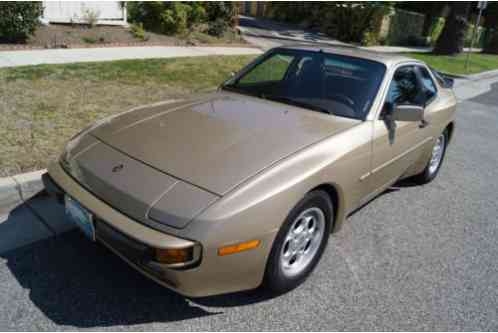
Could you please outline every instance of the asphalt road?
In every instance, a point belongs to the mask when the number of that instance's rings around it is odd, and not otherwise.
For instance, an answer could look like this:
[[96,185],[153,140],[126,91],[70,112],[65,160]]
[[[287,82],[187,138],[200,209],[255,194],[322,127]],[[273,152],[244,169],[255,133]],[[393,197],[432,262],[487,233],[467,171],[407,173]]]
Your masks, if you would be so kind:
[[498,85],[489,93],[459,104],[456,133],[439,176],[433,183],[422,187],[413,186],[406,182],[378,197],[350,217],[342,231],[331,237],[323,259],[308,281],[294,291],[273,299],[261,291],[190,300],[160,287],[134,271],[105,249],[89,242],[76,232],[69,232],[0,255],[0,330],[181,330],[486,330],[498,330],[498,106]]

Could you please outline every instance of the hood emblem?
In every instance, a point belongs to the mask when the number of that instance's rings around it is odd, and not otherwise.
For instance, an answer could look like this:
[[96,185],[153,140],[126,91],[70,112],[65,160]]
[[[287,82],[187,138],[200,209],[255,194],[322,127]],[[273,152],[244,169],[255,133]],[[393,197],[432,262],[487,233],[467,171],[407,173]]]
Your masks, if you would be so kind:
[[117,165],[112,168],[112,172],[114,173],[119,172],[124,168],[124,165],[122,164],[118,164],[120,165]]

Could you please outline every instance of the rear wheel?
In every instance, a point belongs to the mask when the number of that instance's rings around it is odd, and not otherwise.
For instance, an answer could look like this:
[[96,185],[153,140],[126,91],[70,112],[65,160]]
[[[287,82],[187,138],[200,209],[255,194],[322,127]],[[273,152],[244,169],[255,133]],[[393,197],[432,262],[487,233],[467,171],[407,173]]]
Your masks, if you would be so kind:
[[447,129],[437,138],[433,147],[431,157],[426,166],[424,170],[419,174],[414,177],[415,181],[420,184],[425,184],[431,182],[437,175],[443,162],[446,150],[448,139],[448,131]]
[[291,211],[278,233],[273,245],[267,265],[265,273],[264,286],[276,293],[282,293],[291,290],[303,282],[312,271],[318,262],[325,249],[331,229],[331,218],[333,214],[333,207],[328,195],[323,191],[312,191],[305,196]]

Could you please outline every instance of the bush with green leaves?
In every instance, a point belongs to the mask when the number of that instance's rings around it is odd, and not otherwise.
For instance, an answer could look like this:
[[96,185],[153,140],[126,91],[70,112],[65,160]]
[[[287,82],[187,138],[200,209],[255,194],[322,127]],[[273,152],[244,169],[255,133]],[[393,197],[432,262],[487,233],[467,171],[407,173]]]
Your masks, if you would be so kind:
[[149,36],[146,33],[143,27],[143,24],[141,23],[137,23],[139,24],[131,24],[130,27],[130,31],[133,36],[138,39],[142,41],[146,41],[149,40]]
[[229,26],[233,24],[236,11],[236,7],[234,3],[230,2],[202,2],[198,1],[190,2],[170,2],[153,1],[149,2],[127,2],[129,21],[136,24],[141,23],[145,29],[170,35],[181,34],[191,31],[194,26],[204,23],[208,23],[208,32],[213,35],[218,36],[222,34]]
[[208,28],[207,33],[212,36],[221,37],[227,29],[228,26],[226,22],[222,19],[217,19],[217,20],[209,22],[208,24]]
[[279,20],[295,23],[306,22],[307,25],[317,27],[323,32],[333,37],[345,42],[370,43],[377,37],[373,35],[377,29],[383,16],[392,12],[392,4],[377,1],[369,2],[332,2],[274,2],[270,3],[269,14],[273,17]]
[[0,2],[0,40],[7,42],[24,42],[29,36],[33,34],[39,23],[39,19],[43,13],[43,7],[41,2],[17,2],[7,1],[5,2]]
[[215,2],[206,2],[205,6],[207,17],[208,22],[223,21],[227,27],[234,25],[234,20],[236,13],[236,6],[233,2],[227,1],[217,1]]
[[166,9],[161,13],[160,18],[161,27],[163,33],[170,34],[174,34],[176,33],[181,34],[185,33],[190,25],[189,15],[190,11],[190,6],[186,4],[179,2],[174,2]]

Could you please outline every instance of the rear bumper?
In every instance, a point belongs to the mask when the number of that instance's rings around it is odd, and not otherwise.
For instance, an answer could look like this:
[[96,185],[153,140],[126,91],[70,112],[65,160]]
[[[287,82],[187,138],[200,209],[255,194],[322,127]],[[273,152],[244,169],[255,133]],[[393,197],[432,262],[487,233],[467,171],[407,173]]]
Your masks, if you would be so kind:
[[49,172],[41,177],[48,193],[56,197],[59,201],[63,202],[63,198],[66,193],[77,200],[81,204],[95,215],[96,240],[103,244],[134,268],[156,282],[183,295],[194,297],[206,296],[211,293],[205,290],[201,274],[197,268],[185,269],[170,269],[162,267],[155,269],[145,265],[144,254],[152,248],[181,248],[193,246],[195,242],[166,234],[155,230],[136,222],[100,200],[85,189],[66,173],[58,163],[53,163],[49,168]]

